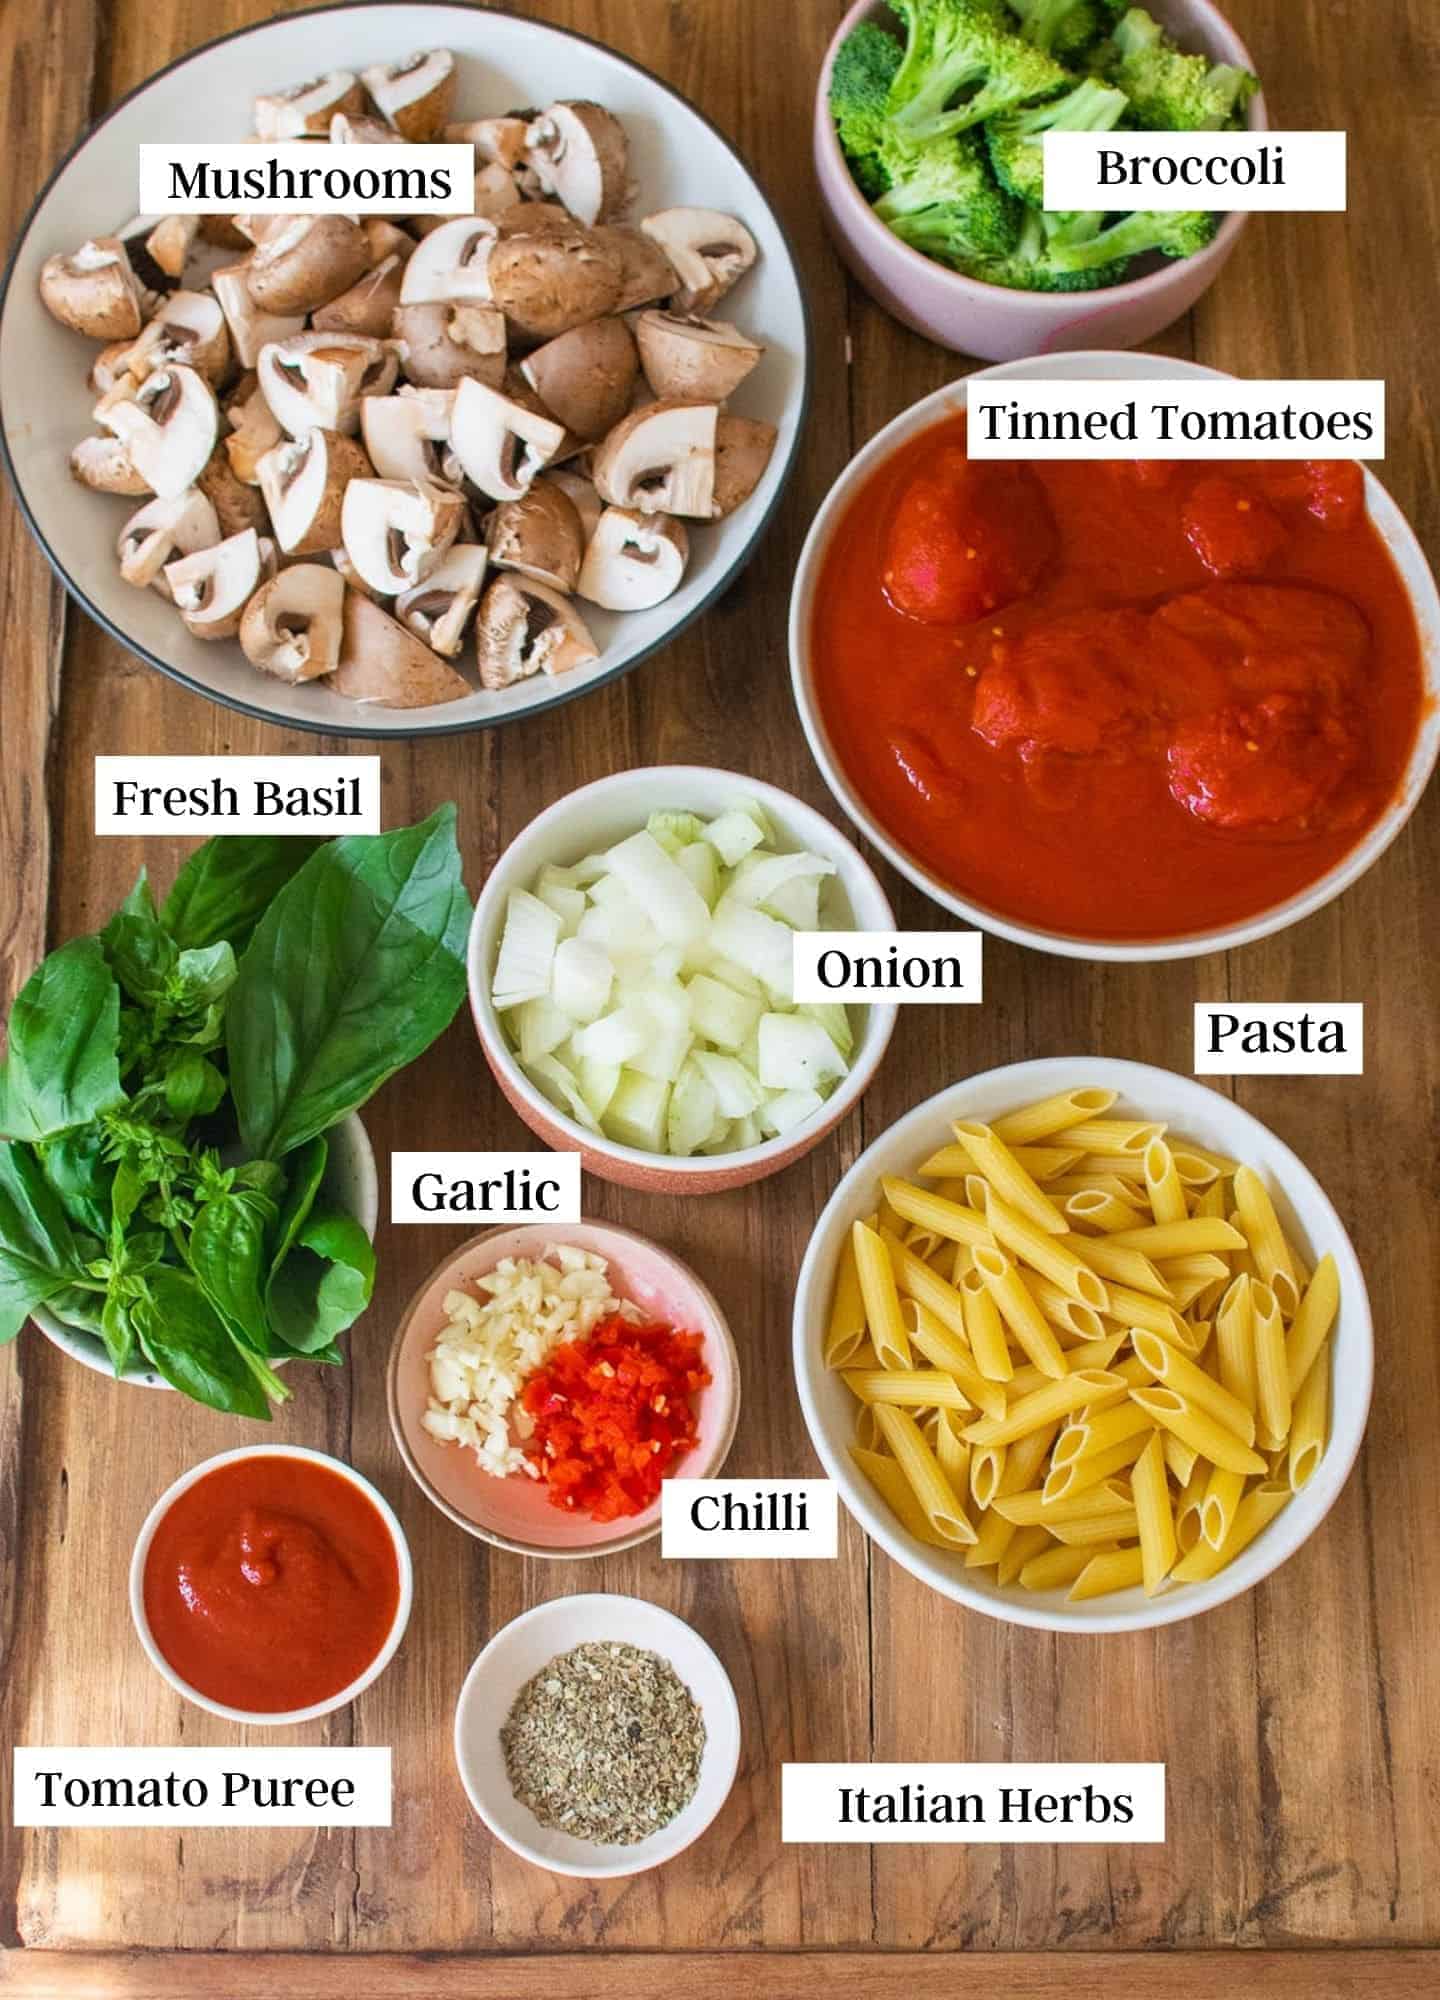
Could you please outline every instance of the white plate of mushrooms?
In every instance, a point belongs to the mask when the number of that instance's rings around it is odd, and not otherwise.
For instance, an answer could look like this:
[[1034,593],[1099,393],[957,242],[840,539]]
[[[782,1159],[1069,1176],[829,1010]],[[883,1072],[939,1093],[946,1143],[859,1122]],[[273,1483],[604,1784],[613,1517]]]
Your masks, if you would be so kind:
[[[109,112],[51,179],[20,237],[0,302],[0,443],[28,521],[69,590],[124,643],[177,680],[247,714],[337,735],[404,736],[482,727],[551,706],[619,674],[664,643],[721,592],[752,552],[788,475],[806,402],[808,354],[800,283],[782,230],[750,173],[717,130],[664,84],[601,46],[543,24],[465,5],[324,8],[236,33],[179,60]],[[474,146],[475,213],[458,217],[137,217],[129,207],[140,142],[248,137],[392,144],[441,139]]]

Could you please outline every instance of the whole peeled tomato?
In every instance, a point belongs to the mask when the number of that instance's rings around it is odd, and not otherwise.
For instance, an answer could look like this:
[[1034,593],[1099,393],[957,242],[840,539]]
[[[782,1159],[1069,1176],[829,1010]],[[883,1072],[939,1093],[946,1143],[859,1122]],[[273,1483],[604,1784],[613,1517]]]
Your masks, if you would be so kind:
[[888,599],[902,614],[928,624],[965,624],[998,611],[1032,591],[1057,548],[1057,533],[1043,489],[1027,467],[970,460],[962,449],[951,447],[908,483],[900,495],[887,534],[881,581]]

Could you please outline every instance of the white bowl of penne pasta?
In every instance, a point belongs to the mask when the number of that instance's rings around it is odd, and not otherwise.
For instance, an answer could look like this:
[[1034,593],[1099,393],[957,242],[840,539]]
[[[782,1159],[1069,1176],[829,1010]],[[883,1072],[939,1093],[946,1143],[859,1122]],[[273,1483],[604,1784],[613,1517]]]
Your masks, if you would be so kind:
[[815,1228],[797,1285],[793,1350],[800,1399],[815,1447],[853,1517],[907,1570],[956,1602],[1010,1622],[1065,1632],[1131,1631],[1194,1617],[1248,1590],[1293,1554],[1318,1526],[1344,1486],[1364,1437],[1373,1373],[1372,1321],[1363,1274],[1338,1214],[1313,1175],[1282,1141],[1227,1097],[1162,1068],[1106,1059],[1060,1058],[1007,1066],[958,1082],[916,1108],[867,1149],[838,1186]]

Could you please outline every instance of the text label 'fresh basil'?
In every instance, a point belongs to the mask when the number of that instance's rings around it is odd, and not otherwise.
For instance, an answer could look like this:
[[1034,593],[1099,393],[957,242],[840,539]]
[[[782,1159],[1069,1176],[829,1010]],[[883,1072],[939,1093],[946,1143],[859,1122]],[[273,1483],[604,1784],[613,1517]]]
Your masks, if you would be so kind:
[[380,832],[380,760],[378,756],[96,756],[95,761],[95,834],[100,835],[327,835]]
[[796,932],[793,945],[794,998],[801,1004],[874,1001],[979,1004],[983,996],[983,941],[981,932],[848,932]]
[[391,1155],[391,1220],[396,1223],[430,1224],[475,1219],[488,1223],[577,1224],[581,1219],[581,1162],[579,1152],[406,1152]]

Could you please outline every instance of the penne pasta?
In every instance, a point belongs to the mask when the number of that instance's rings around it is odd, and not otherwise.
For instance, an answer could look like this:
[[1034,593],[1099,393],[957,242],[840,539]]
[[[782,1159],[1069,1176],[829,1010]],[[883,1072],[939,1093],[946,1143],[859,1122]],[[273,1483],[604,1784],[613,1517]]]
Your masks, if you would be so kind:
[[1243,1475],[1215,1466],[1211,1471],[1200,1509],[1200,1530],[1202,1539],[1217,1551],[1222,1547],[1233,1526],[1235,1513],[1244,1492],[1245,1482]]
[[1252,1303],[1253,1279],[1242,1273],[1233,1281],[1220,1302],[1215,1324],[1220,1379],[1229,1392],[1253,1411],[1258,1408],[1258,1397],[1253,1336]]
[[1144,1573],[1142,1552],[1138,1547],[1094,1553],[1068,1592],[1068,1602],[1079,1602],[1133,1588],[1142,1583]]
[[1194,1472],[1198,1454],[1172,1433],[1164,1433],[1163,1438],[1164,1454],[1168,1470],[1178,1486],[1183,1490],[1188,1484]]
[[873,1405],[861,1403],[857,1408],[854,1433],[854,1447],[866,1451],[878,1451],[881,1446],[880,1434],[875,1419]]
[[1245,1247],[1246,1238],[1225,1219],[1207,1217],[1188,1217],[1179,1221],[1153,1225],[1117,1234],[1108,1240],[1112,1248],[1131,1248],[1154,1260],[1161,1262],[1193,1254],[1227,1251]]
[[1127,1158],[1138,1174],[1145,1149],[1153,1140],[1163,1137],[1166,1129],[1163,1123],[1101,1118],[1088,1120],[1065,1129],[1067,1144],[1106,1159],[1112,1164],[1116,1157]]
[[1057,1522],[1048,1531],[1058,1541],[1070,1547],[1093,1546],[1111,1541],[1122,1542],[1133,1540],[1138,1533],[1138,1516],[1133,1506],[1123,1512],[1107,1512],[1080,1519]]
[[994,1192],[1042,1232],[1057,1235],[1065,1233],[1065,1222],[1060,1212],[989,1126],[976,1121],[957,1121],[953,1128],[957,1140],[970,1156],[975,1168],[989,1184]]
[[1083,1157],[1079,1149],[1062,1146],[1050,1146],[1023,1144],[1011,1147],[1013,1159],[1038,1183],[1043,1185],[1068,1171]]
[[1183,1153],[1210,1168],[1221,1178],[1232,1178],[1238,1169],[1238,1163],[1178,1134],[1169,1134],[1169,1141],[1173,1153]]
[[947,1479],[934,1453],[930,1449],[913,1417],[904,1409],[880,1406],[876,1411],[877,1424],[933,1532],[952,1547],[973,1545],[977,1537],[960,1501]]
[[844,1366],[867,1338],[867,1320],[860,1285],[852,1232],[843,1247],[822,1351],[825,1367],[835,1369]]
[[1170,1149],[1163,1139],[1156,1139],[1146,1147],[1143,1157],[1144,1178],[1153,1225],[1162,1226],[1183,1222],[1188,1219],[1188,1206],[1185,1192]]
[[1074,1581],[1088,1565],[1097,1559],[1097,1552],[1089,1547],[1073,1548],[1057,1545],[1028,1560],[1020,1570],[1018,1580],[1022,1588],[1032,1591],[1041,1591],[1064,1587]]
[[980,1375],[963,1343],[925,1307],[908,1299],[902,1307],[902,1315],[911,1343],[932,1366],[950,1375],[970,1404],[988,1414],[1001,1415],[1006,1405],[1005,1393],[998,1385],[988,1382]]
[[965,1428],[965,1435],[972,1444],[1012,1443],[1084,1405],[1103,1404],[1119,1400],[1128,1393],[1124,1379],[1105,1370],[1085,1369],[1068,1375],[1011,1403],[1002,1419],[985,1417]]
[[997,1565],[1019,1531],[1016,1526],[990,1510],[980,1518],[975,1544],[965,1552],[964,1562],[966,1568],[983,1568]]
[[1136,1436],[1153,1429],[1152,1420],[1135,1403],[1126,1401],[1094,1414],[1085,1413],[1083,1419],[1062,1434],[1055,1447],[1054,1462],[1057,1467],[1077,1459],[1093,1458]]
[[1292,1396],[1297,1396],[1328,1336],[1338,1311],[1339,1299],[1338,1270],[1333,1256],[1328,1254],[1321,1261],[1305,1290],[1286,1338],[1286,1356],[1287,1376]]
[[1025,1276],[1026,1285],[1045,1318],[1057,1329],[1083,1342],[1093,1342],[1104,1338],[1105,1330],[1100,1314],[1037,1272]]
[[985,1379],[999,1383],[1008,1383],[1014,1375],[1014,1366],[1000,1313],[982,1275],[972,1266],[958,1285],[963,1301],[966,1328],[975,1365]]
[[1012,1537],[998,1563],[997,1580],[1002,1587],[1007,1587],[1016,1581],[1025,1566],[1048,1550],[1052,1540],[1044,1528],[1032,1526],[1012,1530]]
[[1188,1190],[1209,1190],[1217,1188],[1221,1177],[1220,1169],[1214,1160],[1182,1142],[1170,1146],[1172,1164],[1182,1187]]
[[1147,1596],[1157,1595],[1172,1570],[1179,1553],[1170,1498],[1162,1433],[1153,1430],[1136,1462],[1131,1477],[1142,1557],[1141,1578]]
[[903,1528],[917,1539],[931,1546],[948,1549],[954,1546],[933,1531],[897,1461],[888,1455],[852,1446],[850,1457],[881,1495]]
[[1284,1317],[1293,1317],[1299,1300],[1299,1290],[1292,1256],[1269,1193],[1259,1176],[1248,1167],[1240,1167],[1234,1178],[1234,1194],[1240,1227],[1260,1278],[1275,1291]]
[[1025,1285],[1015,1265],[1004,1252],[996,1248],[981,1248],[975,1252],[975,1267],[1006,1326],[1010,1328],[1030,1362],[1048,1376],[1057,1379],[1068,1374],[1068,1364],[1053,1331]]
[[1078,1498],[1085,1501],[1097,1485],[1132,1466],[1140,1456],[1146,1445],[1146,1436],[1137,1433],[1107,1449],[1052,1468],[1046,1479],[1043,1491],[1048,1503],[1063,1504]]
[[[1126,1337],[1118,1331],[1095,1342],[1082,1343],[1065,1351],[1065,1358],[1071,1371],[1094,1368],[1110,1369]],[[1044,1386],[1049,1377],[1041,1370],[1031,1364],[1016,1370],[1008,1386],[1010,1400]],[[1147,1381],[1153,1379],[1146,1373],[1140,1378]]]
[[1168,1302],[1168,1291],[1154,1264],[1144,1254],[1116,1246],[1114,1235],[1104,1235],[1097,1237],[1069,1236],[1066,1245],[1107,1280],[1111,1294],[1111,1310],[1113,1315],[1116,1284],[1152,1296],[1163,1304]]
[[1141,1226],[1144,1220],[1141,1211],[1112,1192],[1096,1188],[1091,1188],[1068,1195],[1063,1204],[1063,1212],[1069,1222],[1107,1235]]
[[992,1122],[992,1129],[1002,1142],[1013,1148],[1051,1137],[1089,1121],[1104,1117],[1116,1100],[1118,1092],[1102,1089],[1083,1088],[1057,1094],[1024,1107]]
[[984,1214],[996,1244],[1094,1312],[1108,1311],[1109,1297],[1105,1284],[1083,1254],[1089,1239],[1075,1239],[1073,1245],[1066,1232],[1064,1239],[1038,1230],[1026,1217],[993,1191],[987,1188]]
[[1105,1169],[1115,1167],[1117,1162],[1082,1158],[1074,1168],[1047,1184],[1046,1191],[1052,1198],[1062,1203],[1073,1195],[1094,1192],[1109,1194],[1136,1210],[1137,1222],[1143,1221],[1143,1185]]
[[902,1319],[894,1269],[886,1243],[878,1232],[858,1221],[853,1225],[852,1236],[859,1285],[871,1338],[884,1368],[903,1369],[910,1366],[910,1350]]
[[1229,1208],[1224,1184],[1219,1178],[1212,1178],[1209,1184],[1199,1191],[1194,1200],[1192,1214],[1216,1218],[1228,1218]]
[[887,1178],[881,1183],[887,1200],[899,1217],[936,1236],[973,1247],[994,1243],[994,1238],[984,1216],[935,1191],[923,1189],[897,1179]]
[[941,1369],[912,1369],[907,1370],[841,1371],[842,1379],[860,1402],[871,1405],[887,1405],[912,1409],[942,1408],[964,1413],[973,1407],[953,1375]]
[[1207,1581],[1234,1560],[1276,1516],[1291,1497],[1288,1484],[1267,1479],[1244,1496],[1238,1505],[1230,1532],[1219,1551],[1202,1540],[1177,1564],[1172,1574],[1177,1582]]
[[1264,1283],[1252,1286],[1252,1319],[1256,1375],[1258,1429],[1269,1447],[1278,1449],[1285,1441],[1291,1428],[1292,1404],[1284,1329],[1278,1299],[1272,1287]]
[[1187,1256],[1163,1261],[1155,1266],[1166,1285],[1172,1287],[1177,1280],[1200,1278],[1208,1283],[1221,1279],[1228,1285],[1231,1278],[1229,1266],[1224,1257],[1214,1253],[1193,1253]]
[[1132,1398],[1153,1417],[1158,1426],[1171,1431],[1212,1465],[1218,1465],[1248,1474],[1264,1474],[1268,1469],[1265,1460],[1211,1414],[1180,1393],[1167,1387],[1157,1385],[1150,1388],[1132,1388],[1129,1392]]
[[1313,1475],[1324,1455],[1328,1437],[1331,1372],[1330,1352],[1327,1344],[1317,1355],[1294,1402],[1293,1419],[1288,1443],[1286,1473],[1292,1492],[1300,1492]]
[[1174,1518],[1176,1537],[1179,1550],[1182,1555],[1187,1553],[1201,1541],[1201,1514],[1212,1468],[1197,1454],[1192,1454],[1192,1469],[1189,1477],[1181,1489],[1175,1505]]
[[1256,1417],[1243,1402],[1191,1360],[1154,1334],[1138,1330],[1131,1336],[1137,1355],[1152,1370],[1155,1382],[1174,1390],[1206,1411],[1247,1446],[1255,1444]]
[[960,1292],[922,1260],[916,1257],[896,1238],[882,1238],[890,1254],[895,1283],[902,1297],[923,1305],[963,1343],[966,1337],[963,1301]]
[[1147,1294],[1124,1287],[1111,1285],[1111,1316],[1128,1326],[1153,1332],[1185,1354],[1195,1354],[1204,1343],[1197,1339],[1196,1332],[1171,1305]]
[[970,1446],[969,1488],[977,1507],[983,1510],[992,1506],[1000,1489],[1005,1469],[1007,1446]]
[[998,1497],[993,1504],[996,1511],[1019,1526],[1041,1524],[1047,1527],[1092,1519],[1100,1514],[1122,1515],[1131,1511],[1131,1496],[1115,1482],[1118,1490],[1112,1491],[1099,1487],[1073,1499],[1052,1502],[1046,1499],[1043,1489],[1030,1489]]

